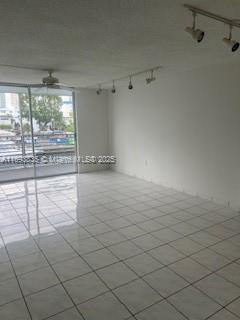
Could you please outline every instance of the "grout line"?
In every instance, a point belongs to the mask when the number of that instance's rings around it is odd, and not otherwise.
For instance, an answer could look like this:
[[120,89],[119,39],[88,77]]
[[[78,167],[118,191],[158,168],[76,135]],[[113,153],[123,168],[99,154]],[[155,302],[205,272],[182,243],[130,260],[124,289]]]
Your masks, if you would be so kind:
[[[120,303],[124,305],[130,313],[131,314],[134,316],[134,312],[133,314],[130,309],[120,300],[113,290],[115,290],[126,285],[136,281],[139,280],[140,280],[144,281],[146,285],[150,287],[154,292],[160,296],[160,300],[145,308],[141,310],[141,312],[150,307],[160,302],[165,299],[159,292],[148,283],[147,282],[143,277],[147,275],[141,276],[140,276],[130,267],[126,264],[124,260],[119,260],[119,257],[117,256],[112,252],[111,252],[119,261],[115,263],[114,264],[121,262],[128,268],[129,268],[134,272],[137,277],[138,278],[133,280],[116,287],[117,288],[111,289],[104,280],[100,277],[96,271],[100,270],[98,269],[103,269],[112,265],[108,265],[102,268],[96,269],[92,268],[92,266],[88,264],[88,263],[84,258],[84,257],[80,255],[93,271],[96,276],[100,279],[117,299]],[[184,314],[173,305],[172,305],[176,310],[184,316],[186,316]],[[103,247],[106,249],[109,251],[107,247]],[[93,236],[97,241],[99,239],[97,239]],[[154,270],[153,272],[157,271],[158,270]],[[172,303],[168,301],[170,304]],[[163,267],[159,268],[162,269]]]
[[[18,287],[21,293],[21,295],[22,297],[18,299],[18,298],[8,302],[8,303],[18,300],[22,298],[24,302],[29,315],[31,320],[33,319],[29,309],[25,298],[21,287],[20,284],[20,283],[17,277],[14,267],[12,263],[11,258],[9,254],[8,249],[6,248],[4,240],[0,234],[0,239],[2,239],[6,251],[9,259],[9,263],[10,263],[13,270],[15,277],[16,282],[17,280]],[[4,303],[2,306],[5,305]]]
[[[82,316],[84,320],[85,318],[78,308],[77,307],[78,304],[75,304],[74,300],[72,298],[66,289],[64,285],[64,284],[56,273],[54,269],[45,255],[41,248],[42,247],[39,247],[38,243],[36,243],[43,255],[44,255],[52,270],[55,274],[56,275],[65,291],[70,298],[73,304],[78,311],[81,316]],[[102,282],[103,282],[107,289],[108,287],[104,282],[93,269],[83,257],[71,246],[72,250],[73,248],[74,252],[76,252],[78,256],[84,260],[84,261],[94,273],[100,280]],[[131,311],[115,296],[118,300],[120,303],[124,305],[131,315],[133,315]],[[59,234],[63,239],[65,241],[69,244],[63,237],[60,233]],[[102,293],[93,298],[95,298],[105,293]],[[92,298],[85,301],[83,302],[87,302],[87,301],[92,299]],[[77,279],[79,277],[78,275]],[[105,294],[107,292],[106,290]],[[111,290],[110,291],[113,293]],[[67,281],[69,281],[68,279]]]
[[[77,310],[80,315],[81,315],[84,320],[85,318],[78,309],[77,306],[72,298],[68,292],[63,285],[63,284],[61,280],[55,271],[48,259],[45,253],[41,248],[36,240],[36,239],[33,238],[33,239],[39,250],[42,253],[46,260],[49,266],[54,273],[57,278],[59,282],[59,283],[44,289],[38,291],[32,294],[37,294],[38,292],[43,291],[52,287],[58,286],[59,284],[63,288],[65,292]],[[66,310],[62,310],[63,313]]]
[[[65,241],[68,243],[68,242],[62,235],[59,231],[57,231],[64,240]],[[144,234],[137,237],[136,238],[140,237],[144,235],[151,234],[151,232],[148,232]],[[122,242],[131,241],[131,243],[133,239],[127,239]],[[227,240],[228,238],[224,239],[219,239],[221,240],[217,243]],[[173,241],[160,245],[160,246],[168,244],[176,240],[173,240]],[[167,226],[165,227],[171,230],[171,226]],[[198,251],[201,251],[205,249],[209,247],[205,247],[202,249]],[[167,213],[164,215],[170,215],[173,213]],[[185,222],[185,219],[184,221],[180,220],[178,224],[182,222]],[[181,238],[188,237],[189,235],[181,237]],[[81,258],[83,258],[78,252],[77,253]],[[110,246],[105,246],[102,248],[107,248]],[[177,211],[181,211],[186,209],[181,209]],[[226,219],[228,220],[233,219],[233,217],[229,218],[231,219]],[[150,210],[155,208],[153,207],[148,209],[150,209]],[[136,211],[136,213],[142,212],[140,211]],[[149,219],[145,221],[151,220],[155,220],[153,219]],[[132,223],[132,225],[138,225],[133,223]],[[196,233],[202,230],[201,228],[200,230],[196,232]],[[213,224],[213,226],[217,225],[218,224]],[[120,216],[124,218],[126,217],[124,216]],[[120,230],[118,229],[116,230],[112,230],[115,231]],[[184,260],[187,256],[183,258]],[[105,224],[105,221],[102,222]],[[100,277],[101,281],[103,280]],[[116,201],[118,200],[114,200],[112,201]],[[77,251],[74,249],[73,247],[74,251]],[[233,237],[232,235],[230,238]],[[152,250],[151,248],[149,251]],[[98,251],[97,249],[95,252]],[[228,263],[231,264],[232,262]],[[195,207],[195,206],[196,205],[192,206]],[[225,219],[224,223],[226,221]],[[94,237],[94,235],[91,236]],[[209,246],[210,247],[214,245]],[[177,249],[175,248],[174,248],[175,250]],[[190,257],[192,255],[191,253]],[[211,212],[213,211],[208,211]],[[132,212],[131,215],[133,214]],[[223,222],[219,223],[220,224]],[[206,231],[204,228],[203,229]],[[97,240],[99,241],[98,238]],[[134,244],[136,245],[135,242]],[[194,254],[197,252],[193,253]],[[117,258],[119,259],[118,256]],[[153,258],[156,260],[154,257]],[[137,276],[139,277],[138,274]],[[205,292],[204,294],[206,295]],[[110,209],[109,211],[111,211]],[[95,216],[94,214],[93,216]],[[144,231],[146,231],[145,229]],[[218,252],[217,254],[219,254]],[[54,226],[55,228],[55,225]],[[142,248],[141,249],[142,251]]]

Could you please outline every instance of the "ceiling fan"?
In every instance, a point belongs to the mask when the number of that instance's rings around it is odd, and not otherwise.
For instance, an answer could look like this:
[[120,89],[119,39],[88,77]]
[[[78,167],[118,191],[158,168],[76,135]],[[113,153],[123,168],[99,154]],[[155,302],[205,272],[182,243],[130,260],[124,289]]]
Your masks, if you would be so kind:
[[48,74],[48,75],[42,78],[42,83],[34,84],[30,85],[33,87],[38,88],[44,87],[51,88],[64,88],[68,87],[69,88],[73,88],[63,83],[60,83],[58,78],[53,76],[53,70],[47,70]]
[[69,89],[74,89],[74,87],[61,82],[60,83],[58,78],[53,76],[53,74],[54,70],[50,69],[45,69],[29,66],[21,66],[4,64],[0,64],[0,67],[4,67],[16,69],[21,69],[39,71],[44,71],[48,73],[48,75],[42,78],[42,82],[41,83],[29,84],[31,87],[40,88],[44,87],[51,88],[61,89],[71,88]]

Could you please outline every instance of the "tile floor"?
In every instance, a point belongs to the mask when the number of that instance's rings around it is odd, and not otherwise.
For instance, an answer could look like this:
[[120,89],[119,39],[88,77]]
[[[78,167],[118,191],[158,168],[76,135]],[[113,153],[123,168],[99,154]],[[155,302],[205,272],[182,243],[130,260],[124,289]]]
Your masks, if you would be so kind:
[[88,174],[73,175],[37,180],[31,180],[0,185],[0,319],[7,320],[82,320],[121,320],[125,319],[154,320],[162,319],[167,320],[235,320],[240,319],[240,214],[230,209],[209,201],[121,174],[106,171]]

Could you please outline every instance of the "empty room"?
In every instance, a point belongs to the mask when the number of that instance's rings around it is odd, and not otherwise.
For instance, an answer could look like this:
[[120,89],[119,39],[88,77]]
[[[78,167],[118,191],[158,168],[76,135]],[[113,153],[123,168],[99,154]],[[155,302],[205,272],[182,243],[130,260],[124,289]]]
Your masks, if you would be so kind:
[[0,294],[0,320],[240,320],[240,69],[240,1],[234,0],[0,0]]

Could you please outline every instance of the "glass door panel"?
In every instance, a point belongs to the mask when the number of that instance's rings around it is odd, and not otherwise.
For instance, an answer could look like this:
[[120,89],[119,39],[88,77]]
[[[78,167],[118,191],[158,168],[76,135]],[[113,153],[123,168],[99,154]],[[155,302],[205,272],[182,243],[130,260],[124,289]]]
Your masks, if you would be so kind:
[[74,160],[75,154],[76,154],[75,149],[76,144],[75,137],[74,104],[72,93],[71,91],[42,87],[44,88],[31,88],[31,104],[34,141],[34,153],[37,160],[35,168],[36,172],[36,177],[49,176],[76,172],[76,164]]
[[34,177],[34,168],[32,160],[33,156],[32,140],[30,114],[28,92],[27,87],[0,86],[0,182]]

